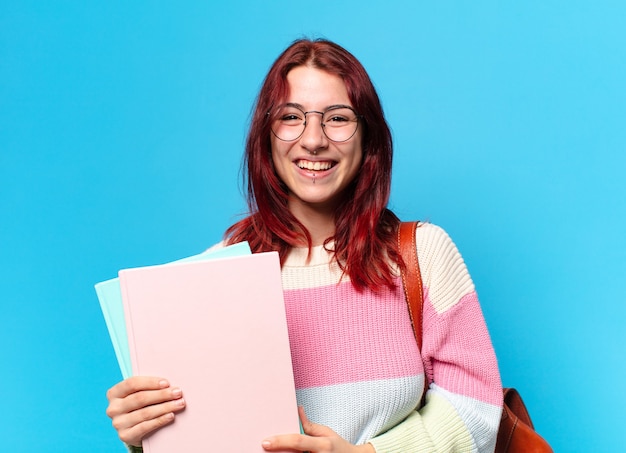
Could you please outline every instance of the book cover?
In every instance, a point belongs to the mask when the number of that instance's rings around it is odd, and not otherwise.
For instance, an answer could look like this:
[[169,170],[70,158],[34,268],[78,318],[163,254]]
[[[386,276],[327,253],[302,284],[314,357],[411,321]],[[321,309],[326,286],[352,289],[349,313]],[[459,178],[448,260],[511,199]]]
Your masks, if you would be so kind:
[[119,273],[133,374],[165,377],[173,385],[181,387],[187,404],[185,410],[177,414],[175,422],[143,440],[145,453],[170,453],[176,451],[213,451],[239,453],[262,453],[261,440],[275,434],[300,432],[278,256],[276,251],[237,257],[125,270]]

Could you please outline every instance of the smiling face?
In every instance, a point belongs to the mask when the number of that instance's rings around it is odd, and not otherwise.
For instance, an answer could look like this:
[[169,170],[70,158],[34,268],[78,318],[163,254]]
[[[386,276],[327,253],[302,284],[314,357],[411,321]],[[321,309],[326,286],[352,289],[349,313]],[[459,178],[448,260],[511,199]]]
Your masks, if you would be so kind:
[[295,105],[304,112],[309,112],[306,116],[306,126],[301,136],[293,141],[282,141],[272,133],[271,139],[272,157],[276,173],[289,189],[289,209],[298,217],[297,213],[304,208],[332,212],[340,200],[347,186],[352,182],[359,170],[362,159],[362,140],[361,127],[358,127],[356,133],[346,141],[334,142],[328,139],[322,128],[322,117],[319,113],[340,105],[352,107],[345,84],[341,78],[331,73],[308,66],[297,66],[286,75],[289,91],[285,104]]

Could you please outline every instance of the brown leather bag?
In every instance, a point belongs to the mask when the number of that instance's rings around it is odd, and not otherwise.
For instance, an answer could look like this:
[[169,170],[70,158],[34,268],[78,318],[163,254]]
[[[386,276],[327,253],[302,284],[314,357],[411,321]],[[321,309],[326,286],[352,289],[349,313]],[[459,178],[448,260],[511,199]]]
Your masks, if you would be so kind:
[[[502,416],[498,433],[495,453],[553,453],[552,447],[535,431],[529,414],[518,392],[512,388],[504,388]],[[402,274],[403,285],[413,329],[418,346],[421,352],[422,338],[423,290],[418,258],[416,253],[415,232],[419,222],[401,222],[398,232],[398,243],[400,252],[406,265],[406,269]],[[425,386],[429,386],[426,381]]]

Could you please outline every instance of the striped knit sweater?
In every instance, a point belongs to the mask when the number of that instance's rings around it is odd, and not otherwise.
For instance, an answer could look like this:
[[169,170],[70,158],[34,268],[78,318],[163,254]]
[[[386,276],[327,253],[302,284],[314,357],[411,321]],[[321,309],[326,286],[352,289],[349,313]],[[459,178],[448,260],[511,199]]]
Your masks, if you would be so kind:
[[[423,347],[421,359],[413,334],[400,277],[395,291],[385,289],[379,294],[357,292],[322,246],[313,248],[311,259],[307,262],[308,249],[293,249],[283,267],[282,276],[298,404],[304,407],[309,420],[330,427],[345,439],[355,444],[370,442],[379,453],[456,452],[493,452],[501,413],[502,391],[496,359],[472,282],[461,257],[454,244],[442,229],[431,224],[423,224],[416,230],[416,243],[424,289]],[[425,405],[419,409],[426,375],[429,382]],[[142,451],[131,447],[130,452]]]
[[[293,249],[283,267],[282,276],[298,404],[303,406],[310,420],[330,427],[347,440],[355,444],[370,442],[379,453],[446,452],[490,452],[494,450],[502,403],[502,391],[496,359],[471,278],[457,249],[446,233],[440,228],[431,224],[423,224],[416,231],[416,242],[424,288],[423,350],[421,358],[413,335],[400,277],[395,290],[384,289],[378,295],[369,291],[357,292],[322,246],[315,247],[307,263],[308,249]],[[429,382],[425,405],[417,410],[422,397],[425,375]]]

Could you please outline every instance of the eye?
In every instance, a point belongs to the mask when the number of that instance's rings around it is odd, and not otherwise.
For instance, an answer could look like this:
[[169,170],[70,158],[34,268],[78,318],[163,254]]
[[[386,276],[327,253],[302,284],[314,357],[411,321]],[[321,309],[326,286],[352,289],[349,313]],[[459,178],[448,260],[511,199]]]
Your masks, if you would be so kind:
[[280,118],[281,121],[296,121],[302,119],[298,117],[298,115],[291,113],[287,114],[283,114]]
[[356,116],[354,112],[350,108],[340,107],[331,109],[324,114],[324,118],[323,123],[331,127],[338,127],[346,125],[346,124],[355,120]]
[[304,121],[304,114],[299,109],[292,107],[288,106],[284,106],[278,110],[276,117],[278,121],[282,124],[287,125],[301,125]]
[[349,121],[349,119],[343,116],[342,116],[335,114],[327,118],[325,122],[344,122]]

